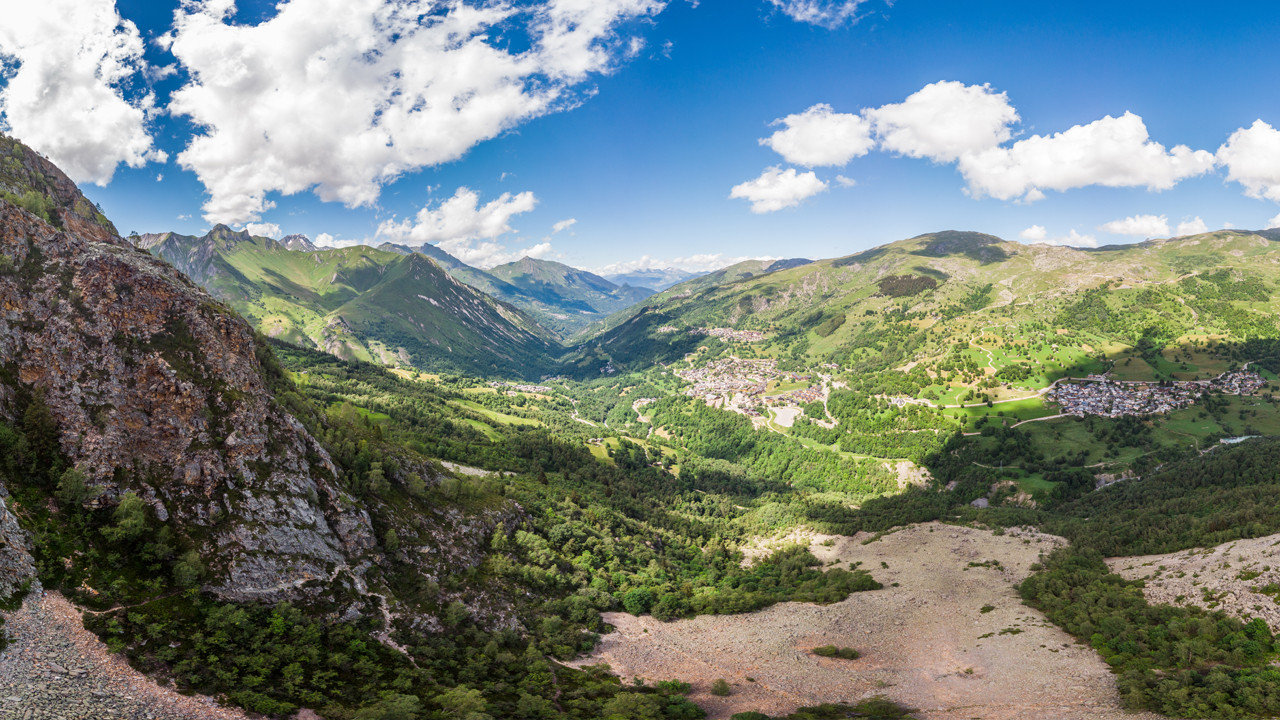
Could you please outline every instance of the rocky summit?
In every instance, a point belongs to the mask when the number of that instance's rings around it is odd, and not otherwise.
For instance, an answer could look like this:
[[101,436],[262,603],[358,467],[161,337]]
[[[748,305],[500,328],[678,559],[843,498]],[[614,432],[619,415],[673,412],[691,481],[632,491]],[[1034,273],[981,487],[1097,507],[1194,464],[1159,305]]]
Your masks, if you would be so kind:
[[[368,515],[337,487],[335,467],[325,449],[273,399],[268,386],[272,371],[258,358],[264,351],[248,324],[168,265],[126,242],[57,168],[17,142],[0,137],[0,188],[6,193],[0,209],[0,416],[14,421],[21,403],[39,396],[59,427],[60,450],[100,493],[95,503],[112,503],[129,491],[141,496],[162,522],[171,518],[200,540],[213,578],[209,588],[226,599],[270,599],[297,596],[308,581],[340,581],[361,587],[359,562],[374,543]],[[20,534],[0,504],[0,567],[29,567]]]

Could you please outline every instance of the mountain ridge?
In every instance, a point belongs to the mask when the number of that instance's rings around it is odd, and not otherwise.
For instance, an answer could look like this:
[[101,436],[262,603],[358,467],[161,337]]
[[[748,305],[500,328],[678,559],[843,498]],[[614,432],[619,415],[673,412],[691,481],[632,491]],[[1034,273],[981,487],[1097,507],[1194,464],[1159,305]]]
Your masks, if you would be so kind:
[[[296,250],[270,238],[254,237],[219,224],[203,237],[164,234],[140,236],[137,243],[170,263],[240,311],[265,334],[353,359],[372,360],[383,364],[517,374],[545,370],[556,351],[550,335],[520,311],[453,279],[437,261],[419,253],[404,254],[365,246]],[[390,293],[378,285],[393,281],[399,291]],[[291,236],[293,246],[304,246],[297,237]]]
[[[260,280],[259,262],[273,262],[262,255],[279,252],[313,253],[322,264],[343,256],[353,257],[364,252],[360,265],[372,263],[389,269],[397,256],[420,255],[431,259],[446,273],[500,303],[512,306],[528,317],[520,317],[515,324],[547,340],[561,341],[595,320],[619,310],[652,293],[647,289],[620,287],[596,275],[553,262],[528,258],[486,271],[466,264],[436,246],[428,244],[418,248],[386,242],[375,247],[322,248],[300,235],[287,236],[288,243],[235,231],[221,224],[202,237],[159,232],[135,237],[135,243],[167,260],[201,284],[215,289],[215,294],[246,299],[255,293],[245,291]],[[354,353],[363,360],[379,356],[367,347]]]

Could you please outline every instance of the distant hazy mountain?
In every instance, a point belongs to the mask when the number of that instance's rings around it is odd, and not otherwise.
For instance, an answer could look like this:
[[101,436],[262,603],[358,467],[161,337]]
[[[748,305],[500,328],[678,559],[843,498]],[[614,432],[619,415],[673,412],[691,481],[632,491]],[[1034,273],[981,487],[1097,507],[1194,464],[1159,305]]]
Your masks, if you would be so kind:
[[584,328],[591,323],[631,306],[653,294],[651,289],[616,285],[603,277],[556,262],[536,259],[526,257],[516,262],[498,266],[488,271],[489,275],[512,290],[501,287],[494,290],[495,296],[509,301],[525,309],[547,326],[567,336]]
[[690,272],[674,268],[667,268],[663,269],[647,269],[632,271],[627,273],[604,275],[605,279],[619,285],[627,285],[661,291],[677,284],[705,274],[705,272]]
[[296,234],[293,234],[283,237],[279,242],[287,249],[294,251],[301,251],[303,252],[314,251],[318,249],[306,235]]
[[[297,251],[267,237],[257,237],[219,225],[202,238],[171,233],[140,236],[135,242],[174,265],[219,298],[229,303],[265,334],[346,357],[427,368],[439,367],[477,373],[536,374],[547,367],[556,348],[551,336],[526,314],[494,299],[449,274],[437,262],[419,253],[399,254],[365,246]],[[291,244],[303,248],[305,239],[292,238]]]
[[638,302],[653,294],[651,289],[636,287],[623,287],[597,275],[554,262],[527,258],[485,271],[466,264],[434,245],[427,244],[417,248],[384,242],[380,249],[403,254],[418,252],[432,258],[453,277],[491,296],[520,308],[538,321],[541,325],[562,338],[571,336],[589,325]]

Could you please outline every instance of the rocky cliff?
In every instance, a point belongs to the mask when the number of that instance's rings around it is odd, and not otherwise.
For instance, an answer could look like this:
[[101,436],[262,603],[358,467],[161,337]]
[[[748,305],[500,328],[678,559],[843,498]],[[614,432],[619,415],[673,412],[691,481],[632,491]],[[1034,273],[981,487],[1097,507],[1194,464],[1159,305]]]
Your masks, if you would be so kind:
[[0,601],[6,600],[16,593],[24,590],[28,584],[36,575],[33,559],[30,553],[30,538],[22,530],[13,514],[9,511],[7,492],[0,485]]
[[[362,588],[361,570],[374,543],[369,516],[338,488],[334,466],[324,448],[270,396],[254,333],[244,321],[168,265],[120,238],[111,225],[55,166],[17,142],[0,135],[0,417],[14,419],[20,397],[41,392],[59,427],[62,452],[101,490],[107,503],[131,490],[148,501],[162,521],[172,520],[198,542],[214,576],[209,589],[230,599],[274,599],[292,597],[330,581]],[[0,529],[7,543],[0,556],[21,543],[8,538],[7,512],[0,510]]]

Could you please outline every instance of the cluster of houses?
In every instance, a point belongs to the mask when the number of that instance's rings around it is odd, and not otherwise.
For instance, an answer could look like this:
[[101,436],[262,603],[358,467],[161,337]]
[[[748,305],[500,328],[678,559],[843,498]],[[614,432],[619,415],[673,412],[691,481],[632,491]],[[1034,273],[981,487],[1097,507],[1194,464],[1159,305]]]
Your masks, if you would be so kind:
[[676,371],[676,375],[692,385],[683,392],[686,396],[700,399],[712,407],[722,408],[754,417],[760,416],[763,406],[778,407],[795,406],[824,399],[826,390],[820,385],[812,385],[773,395],[765,395],[770,381],[787,382],[801,382],[809,380],[811,376],[777,370],[777,360],[726,358],[709,362],[701,368]]
[[[819,385],[811,385],[807,387],[791,390],[779,395],[773,395],[763,398],[764,404],[775,407],[806,404],[814,402],[822,402],[825,398],[825,390]],[[806,376],[799,376],[797,380],[809,379]]]
[[1211,392],[1235,395],[1253,394],[1266,385],[1266,380],[1254,372],[1243,370],[1229,372],[1209,380],[1187,381],[1169,381],[1161,383],[1114,381],[1105,376],[1091,375],[1086,380],[1060,384],[1049,393],[1048,399],[1059,404],[1064,414],[1094,415],[1106,417],[1117,417],[1129,415],[1147,415],[1165,413],[1193,404],[1203,394]]
[[490,386],[494,388],[509,388],[508,394],[521,393],[544,394],[549,394],[553,392],[553,388],[545,385],[520,384],[508,382],[491,382]]
[[759,342],[765,339],[764,333],[757,331],[742,331],[729,328],[695,328],[689,331],[694,335],[705,335],[720,338],[722,342],[726,343],[731,341],[740,342]]

